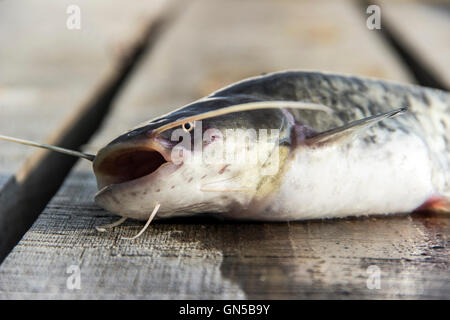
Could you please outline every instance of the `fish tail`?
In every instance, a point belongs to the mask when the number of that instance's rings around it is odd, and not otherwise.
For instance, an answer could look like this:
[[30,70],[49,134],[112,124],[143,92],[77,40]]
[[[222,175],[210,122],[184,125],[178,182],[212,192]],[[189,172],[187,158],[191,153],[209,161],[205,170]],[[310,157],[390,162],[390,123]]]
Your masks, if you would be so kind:
[[416,211],[429,210],[442,212],[446,212],[450,213],[450,199],[449,197],[441,196],[433,196],[426,200],[418,209],[417,207]]

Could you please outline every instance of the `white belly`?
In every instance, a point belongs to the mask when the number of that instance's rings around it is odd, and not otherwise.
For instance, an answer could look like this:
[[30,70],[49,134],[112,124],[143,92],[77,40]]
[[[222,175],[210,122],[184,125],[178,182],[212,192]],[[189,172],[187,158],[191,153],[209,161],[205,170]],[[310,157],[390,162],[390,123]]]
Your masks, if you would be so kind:
[[[383,141],[368,144],[359,139],[345,145],[325,147],[314,149],[307,147],[300,147],[295,150],[294,158],[278,193],[266,208],[264,216],[270,220],[291,220],[338,217],[409,212],[420,206],[424,201],[434,193],[431,176],[431,164],[426,146],[419,137],[401,132],[396,132],[385,136]],[[383,140],[383,137],[377,136],[377,140]]]

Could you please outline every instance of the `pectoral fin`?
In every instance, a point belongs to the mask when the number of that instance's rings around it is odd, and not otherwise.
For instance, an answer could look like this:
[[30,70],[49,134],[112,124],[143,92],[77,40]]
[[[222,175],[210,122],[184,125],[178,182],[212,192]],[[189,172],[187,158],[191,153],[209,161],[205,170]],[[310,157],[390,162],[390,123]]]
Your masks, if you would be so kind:
[[343,126],[326,131],[318,134],[312,137],[305,140],[305,143],[309,145],[321,146],[330,143],[341,142],[345,142],[356,136],[361,132],[369,128],[373,125],[383,120],[394,117],[403,114],[408,110],[407,106],[402,108],[398,109],[388,112],[368,117],[360,120],[354,121]]

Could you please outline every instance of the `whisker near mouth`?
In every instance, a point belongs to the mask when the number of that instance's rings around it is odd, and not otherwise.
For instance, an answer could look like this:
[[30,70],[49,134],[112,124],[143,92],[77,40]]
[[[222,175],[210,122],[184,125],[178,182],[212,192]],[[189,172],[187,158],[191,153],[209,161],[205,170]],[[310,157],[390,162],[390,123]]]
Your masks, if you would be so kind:
[[119,184],[140,178],[148,175],[154,172],[164,164],[168,162],[161,153],[153,149],[127,149],[114,151],[102,158],[99,163],[95,163],[95,169],[98,182],[99,188],[113,184]]

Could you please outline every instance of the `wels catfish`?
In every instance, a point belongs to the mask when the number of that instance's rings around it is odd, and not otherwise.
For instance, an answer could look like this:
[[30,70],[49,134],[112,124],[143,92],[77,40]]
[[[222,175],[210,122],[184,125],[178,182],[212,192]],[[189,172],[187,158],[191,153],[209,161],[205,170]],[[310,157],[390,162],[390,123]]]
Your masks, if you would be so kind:
[[[2,138],[67,153],[93,161],[93,167],[99,190],[95,198],[96,203],[107,210],[122,217],[114,226],[129,218],[148,221],[142,233],[157,213],[159,218],[200,214],[211,214],[234,219],[281,221],[412,212],[417,209],[450,210],[450,93],[411,85],[403,85],[380,80],[312,72],[286,71],[251,78],[233,84],[172,112],[147,122],[120,136],[101,149],[95,156],[7,137]],[[221,156],[251,154],[242,161]],[[220,156],[206,162],[205,154]]]

